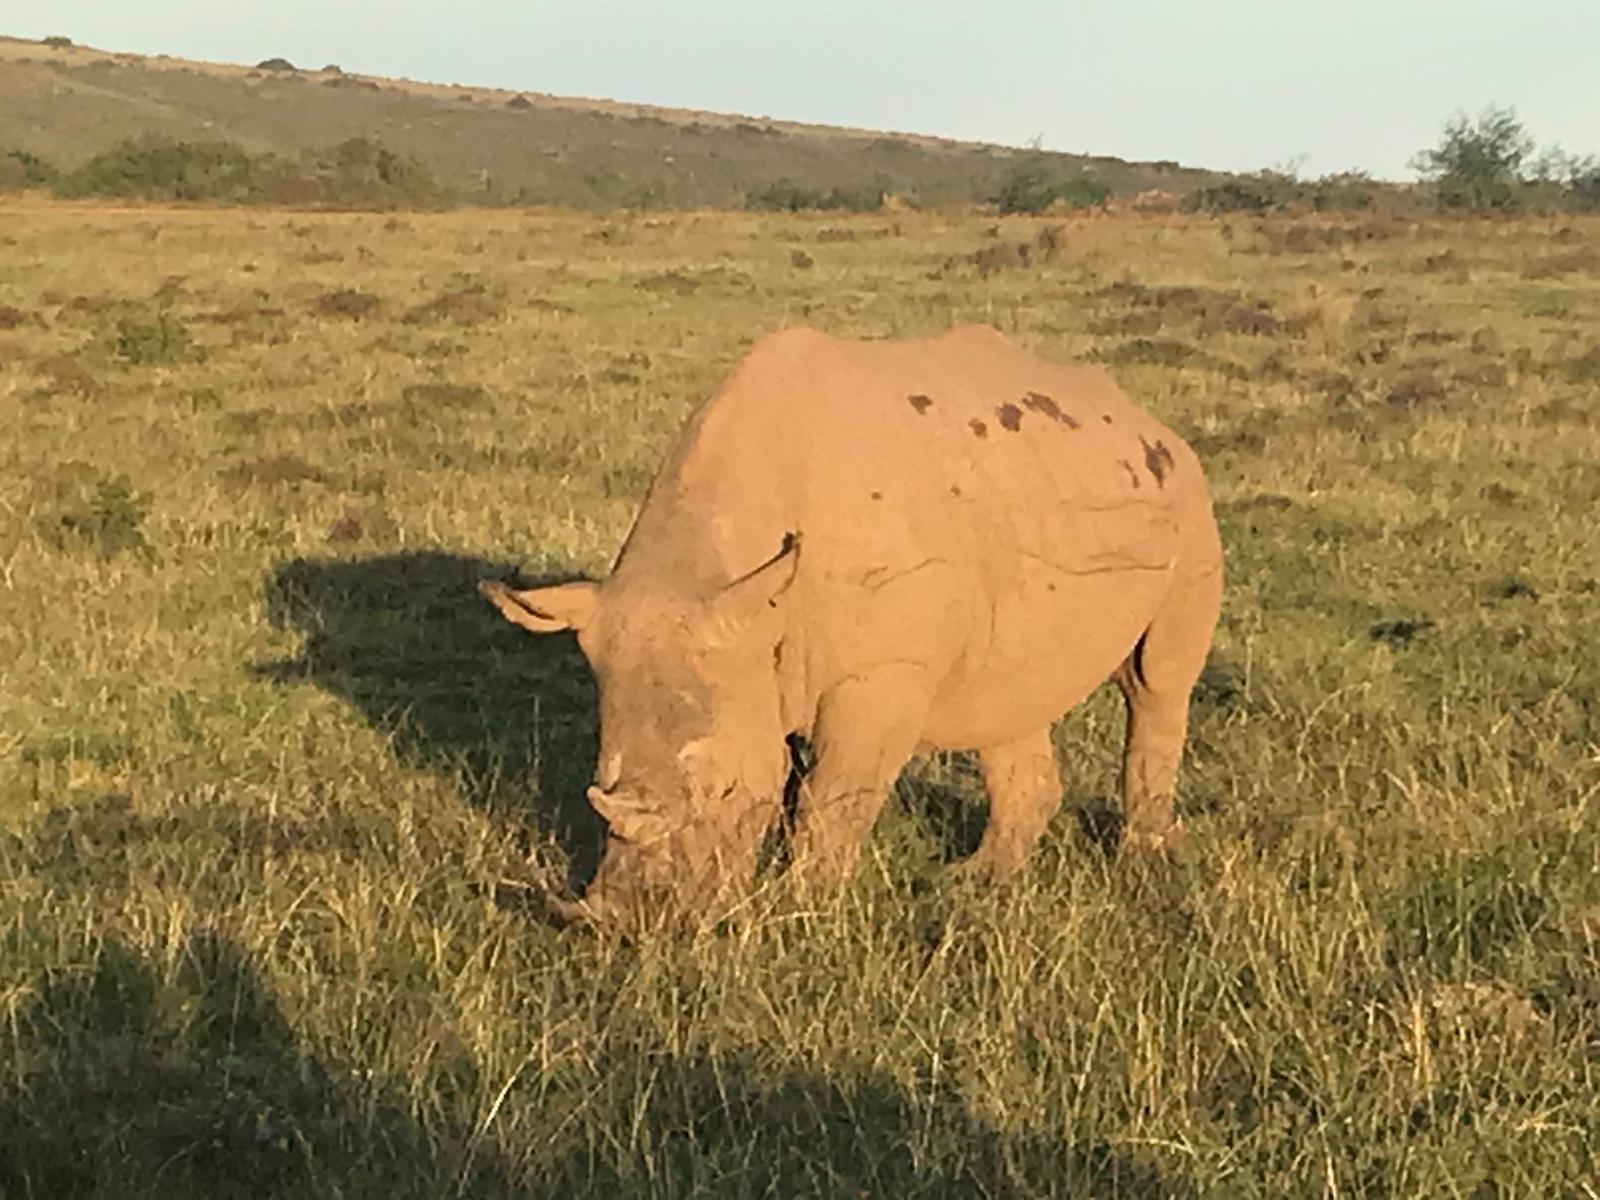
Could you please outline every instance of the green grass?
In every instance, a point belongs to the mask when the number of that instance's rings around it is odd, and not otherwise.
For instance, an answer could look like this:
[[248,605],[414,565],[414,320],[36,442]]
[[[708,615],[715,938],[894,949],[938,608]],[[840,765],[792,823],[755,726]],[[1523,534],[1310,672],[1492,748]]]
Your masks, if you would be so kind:
[[[1,244],[0,417],[0,1196],[420,1196],[606,1195],[1586,1196],[1600,1181],[1600,707],[1594,334],[1600,279],[1579,269],[1527,284],[1553,233],[1546,222],[1365,226],[1347,238],[1284,223],[1088,220],[1069,225],[1049,256],[985,250],[1039,244],[1037,222],[956,216],[683,215],[613,220],[532,213],[384,216],[9,208]],[[474,594],[482,575],[603,572],[678,424],[756,335],[792,321],[870,337],[923,333],[988,320],[1047,355],[1108,360],[1129,389],[1204,451],[1229,553],[1229,594],[1181,788],[1192,844],[1172,863],[1108,862],[1090,834],[1115,785],[1121,705],[1104,692],[1060,725],[1064,810],[1022,880],[983,892],[941,875],[980,817],[972,767],[959,756],[916,765],[878,829],[862,876],[836,907],[801,911],[773,885],[731,929],[636,946],[542,924],[527,902],[540,882],[593,863],[597,828],[580,795],[593,758],[594,689],[572,644],[520,635]],[[119,328],[157,313],[182,353],[121,353]],[[1563,244],[1594,244],[1600,224],[1572,221]]]

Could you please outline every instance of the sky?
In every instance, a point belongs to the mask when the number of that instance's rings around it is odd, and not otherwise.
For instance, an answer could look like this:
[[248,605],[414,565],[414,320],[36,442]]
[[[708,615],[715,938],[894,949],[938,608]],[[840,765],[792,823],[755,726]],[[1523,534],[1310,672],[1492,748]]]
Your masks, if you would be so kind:
[[1356,168],[1390,180],[1414,177],[1407,164],[1418,150],[1434,144],[1451,114],[1511,105],[1541,145],[1600,154],[1600,0],[747,0],[139,0],[4,0],[0,32],[29,38],[61,34],[104,49],[246,63],[280,55],[305,68],[335,63],[349,71],[946,136],[1067,151],[1235,170],[1291,167],[1308,176]]

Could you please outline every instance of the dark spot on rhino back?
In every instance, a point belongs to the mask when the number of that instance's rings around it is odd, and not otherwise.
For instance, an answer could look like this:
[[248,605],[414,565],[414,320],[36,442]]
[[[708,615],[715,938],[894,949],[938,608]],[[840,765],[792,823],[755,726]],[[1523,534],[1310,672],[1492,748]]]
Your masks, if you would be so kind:
[[1113,423],[1113,419],[1109,413],[1105,414],[1102,414],[1102,420],[1105,424],[1109,425]]
[[1064,412],[1050,396],[1031,390],[1024,397],[1022,402],[1025,407],[1071,429],[1080,428],[1080,423],[1072,416]]
[[999,406],[996,411],[999,423],[1002,427],[1011,432],[1019,431],[1021,422],[1022,412],[1016,405],[1008,402]]
[[880,501],[883,497],[882,491],[872,491],[870,494],[870,498],[875,501]]
[[1164,488],[1166,476],[1171,473],[1174,466],[1173,455],[1160,439],[1152,445],[1141,436],[1141,443],[1144,448],[1145,467],[1160,486]]
[[925,415],[928,409],[932,406],[933,402],[929,396],[920,393],[908,395],[907,401],[919,415]]
[[974,418],[969,421],[969,425],[975,437],[982,439],[987,438],[988,430],[986,424],[982,419]]
[[1131,462],[1126,459],[1119,459],[1118,462],[1127,473],[1131,484],[1134,489],[1140,488],[1141,484],[1140,479]]

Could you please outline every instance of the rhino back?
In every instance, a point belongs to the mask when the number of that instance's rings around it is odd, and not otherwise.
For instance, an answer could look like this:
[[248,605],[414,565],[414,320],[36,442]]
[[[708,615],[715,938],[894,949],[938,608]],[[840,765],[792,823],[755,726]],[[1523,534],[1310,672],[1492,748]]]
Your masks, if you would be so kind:
[[[946,681],[929,739],[934,744],[973,745],[1070,707],[1101,682],[1147,627],[1184,553],[1215,554],[1215,529],[1199,465],[1189,448],[1097,370],[1042,361],[985,326],[918,341],[847,342],[807,329],[783,331],[759,342],[690,422],[652,488],[618,565],[618,574],[704,592],[769,559],[788,531],[804,535],[790,618],[794,644],[804,646],[807,693],[872,661],[923,661]],[[1049,678],[1017,686],[1051,663]]]

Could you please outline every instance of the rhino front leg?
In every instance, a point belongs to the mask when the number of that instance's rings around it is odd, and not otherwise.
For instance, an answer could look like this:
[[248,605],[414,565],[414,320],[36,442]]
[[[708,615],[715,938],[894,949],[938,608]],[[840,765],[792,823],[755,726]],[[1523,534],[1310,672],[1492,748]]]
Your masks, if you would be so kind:
[[976,852],[960,866],[961,871],[1001,880],[1023,867],[1060,804],[1060,779],[1048,727],[1012,743],[980,751],[979,758],[989,799],[989,815],[982,841]]
[[793,872],[805,888],[824,894],[841,888],[852,876],[865,842],[895,780],[917,747],[934,690],[928,672],[920,667],[898,665],[851,677],[824,694],[819,705],[814,735],[815,763],[800,789],[793,833]]

